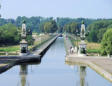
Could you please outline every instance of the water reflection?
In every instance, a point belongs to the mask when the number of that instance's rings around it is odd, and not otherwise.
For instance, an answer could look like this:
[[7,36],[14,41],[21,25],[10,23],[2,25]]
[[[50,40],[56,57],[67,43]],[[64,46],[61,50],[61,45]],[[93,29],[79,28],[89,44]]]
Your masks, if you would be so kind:
[[65,64],[69,65],[71,69],[75,71],[75,75],[77,73],[79,78],[76,84],[76,86],[88,86],[87,82],[86,81],[86,72],[87,66],[79,63],[75,63],[65,62]]
[[25,85],[29,86],[28,83],[27,77],[28,71],[28,66],[26,65],[20,65],[20,77],[21,81],[20,79],[21,83],[20,81],[21,85],[19,86],[27,86]]
[[85,83],[87,82],[85,82],[86,70],[86,66],[81,66],[79,67],[80,69],[79,68],[80,74],[80,86],[86,86]]
[[86,81],[86,68],[87,70],[86,66],[76,65],[69,65],[72,70],[74,71],[75,77],[76,79],[76,74],[78,77],[79,78],[75,80],[77,80],[75,86],[88,86],[87,82]]
[[[28,82],[28,77],[27,79],[28,71],[28,65],[20,65],[20,86],[30,86],[30,82]],[[78,69],[77,73],[78,71],[80,78],[79,80],[81,80],[77,82],[80,82],[79,86],[88,86],[85,79],[86,75],[86,66],[77,66],[77,71]],[[73,66],[69,66],[73,69],[76,67],[72,65]],[[18,86],[18,85],[17,84],[17,86]]]
[[[64,43],[62,38],[60,38],[56,40],[56,41],[49,49],[42,59],[42,61],[40,65],[36,64],[25,64],[15,66],[6,72],[0,75],[0,86],[37,86],[35,85],[42,86],[89,86],[112,86],[112,84],[100,76],[94,71],[88,67],[83,67],[86,66],[81,64],[79,65],[76,63],[71,66],[65,65],[64,61],[65,59],[66,51],[65,53]],[[30,68],[31,66],[32,65],[32,68]],[[71,65],[71,63],[69,64]]]

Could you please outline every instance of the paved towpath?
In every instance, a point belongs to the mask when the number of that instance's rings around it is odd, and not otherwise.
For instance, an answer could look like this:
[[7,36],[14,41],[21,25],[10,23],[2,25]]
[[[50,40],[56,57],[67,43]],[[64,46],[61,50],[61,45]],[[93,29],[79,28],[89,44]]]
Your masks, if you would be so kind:
[[75,52],[74,54],[70,54],[68,51],[70,46],[72,46],[72,42],[71,44],[69,39],[66,39],[64,38],[66,50],[67,53],[66,58],[65,60],[67,64],[72,65],[81,65],[88,66],[94,70],[105,78],[112,82],[112,58],[109,58],[101,56],[82,56],[84,57],[78,56]]

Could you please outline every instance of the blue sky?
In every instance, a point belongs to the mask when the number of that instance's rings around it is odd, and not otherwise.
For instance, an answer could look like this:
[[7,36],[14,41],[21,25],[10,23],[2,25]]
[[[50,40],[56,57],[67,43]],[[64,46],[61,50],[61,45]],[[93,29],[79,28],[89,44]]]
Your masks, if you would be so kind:
[[66,17],[77,18],[81,17],[88,18],[112,18],[112,0],[1,0],[2,4],[2,9],[0,11],[2,15],[3,18],[16,18],[18,16],[26,16],[28,17],[35,16],[52,17],[50,16],[57,17]]

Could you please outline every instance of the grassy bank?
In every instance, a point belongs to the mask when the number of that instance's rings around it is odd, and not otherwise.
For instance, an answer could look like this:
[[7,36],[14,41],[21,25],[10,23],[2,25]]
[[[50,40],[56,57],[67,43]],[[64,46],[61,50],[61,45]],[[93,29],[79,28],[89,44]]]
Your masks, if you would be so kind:
[[74,47],[79,45],[80,39],[79,41],[79,37],[76,41],[73,37],[69,36],[69,40],[70,39],[72,44]]
[[14,45],[12,46],[8,46],[0,47],[0,52],[14,52],[15,50],[15,52],[20,50],[20,46],[18,45]]
[[[8,55],[18,55],[20,51],[20,45],[14,45],[10,46],[6,45],[8,46],[5,45],[1,47],[0,48],[0,55],[6,55],[8,52]],[[33,49],[38,47],[50,39],[52,39],[50,38],[54,36],[46,35],[41,35],[37,34],[39,35],[33,35],[35,40],[34,44],[29,46],[28,47],[31,52]]]
[[[87,53],[91,55],[95,55],[96,53],[96,55],[100,53],[101,49],[99,48],[101,47],[100,43],[87,42]],[[74,36],[69,36],[69,38],[71,41],[73,45],[74,46],[78,46],[80,42],[80,40],[76,40],[72,37]]]
[[0,55],[18,55],[20,50],[20,46],[18,45],[14,45],[12,46],[8,46],[0,47]]
[[30,49],[30,51],[33,51],[39,47],[43,44],[48,41],[54,37],[52,34],[52,36],[48,35],[40,37],[36,40],[35,40],[34,44]]
[[101,49],[99,48],[101,47],[100,43],[89,43],[88,41],[87,46],[87,53],[100,53]]

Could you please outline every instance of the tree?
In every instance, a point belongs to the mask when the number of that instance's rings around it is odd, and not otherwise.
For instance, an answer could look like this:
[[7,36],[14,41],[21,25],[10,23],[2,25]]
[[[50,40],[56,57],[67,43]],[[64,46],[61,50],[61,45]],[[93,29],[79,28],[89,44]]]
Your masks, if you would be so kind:
[[27,35],[26,39],[29,45],[33,45],[35,40],[33,39],[32,35]]
[[112,27],[111,24],[112,24],[112,20],[98,20],[88,26],[87,29],[87,31],[88,29],[90,33],[88,37],[87,38],[88,41],[93,42],[101,42],[101,40],[105,31],[109,28],[107,27]]
[[98,40],[95,41],[100,42],[101,42],[102,39],[104,34],[107,30],[107,28],[101,28],[98,33],[97,36]]
[[57,31],[55,30],[59,30],[58,29],[56,22],[53,20],[50,21],[45,23],[44,24],[44,31],[47,33],[53,33]]
[[105,33],[101,42],[102,54],[111,55],[112,55],[112,28],[108,29]]
[[77,29],[79,30],[78,25],[78,23],[74,22],[70,22],[72,23],[67,24],[64,26],[64,30],[69,33],[75,34]]
[[8,23],[10,24],[6,24],[0,27],[0,43],[1,45],[6,44],[18,44],[20,40],[20,35],[16,26],[12,24]]
[[73,21],[70,25],[71,33],[76,33],[76,29],[78,29],[78,23],[74,22]]

